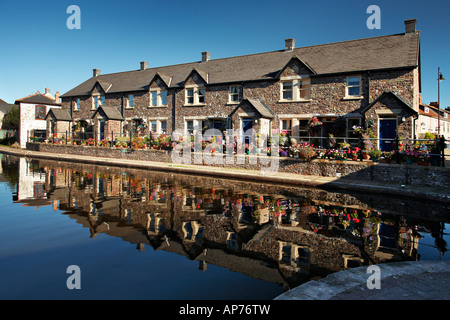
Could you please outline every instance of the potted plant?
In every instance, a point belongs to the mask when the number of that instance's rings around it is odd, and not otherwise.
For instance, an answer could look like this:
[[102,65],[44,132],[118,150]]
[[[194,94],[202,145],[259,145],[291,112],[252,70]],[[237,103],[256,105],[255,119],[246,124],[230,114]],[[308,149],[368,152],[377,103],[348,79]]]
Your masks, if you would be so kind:
[[427,166],[429,165],[430,157],[431,156],[427,153],[418,153],[417,159],[417,163],[418,165]]
[[386,151],[384,152],[383,153],[383,158],[384,158],[386,163],[391,163],[393,156],[393,152],[391,151]]
[[337,153],[335,157],[336,160],[344,161],[347,160],[346,155],[347,154],[343,151],[337,151]]
[[377,149],[374,149],[369,152],[370,157],[372,161],[377,162],[378,160],[381,156],[381,151]]
[[360,150],[360,149],[356,147],[356,148],[349,149],[348,151],[348,155],[353,161],[357,161],[358,159],[358,153]]
[[310,144],[306,143],[301,145],[300,146],[298,149],[298,156],[299,158],[308,162],[309,162],[315,157],[316,153],[314,149]]
[[406,160],[407,164],[412,164],[416,161],[417,157],[417,153],[414,151],[416,150],[408,149],[405,151],[406,155]]

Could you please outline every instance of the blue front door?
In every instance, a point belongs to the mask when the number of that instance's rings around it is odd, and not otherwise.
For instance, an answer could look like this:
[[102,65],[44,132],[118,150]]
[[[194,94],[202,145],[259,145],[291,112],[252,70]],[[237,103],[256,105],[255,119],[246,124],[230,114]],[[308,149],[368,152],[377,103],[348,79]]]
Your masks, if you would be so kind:
[[253,120],[251,119],[242,119],[242,125],[244,140],[243,139],[244,144],[249,144],[250,142],[251,133],[248,130],[252,129],[253,124]]
[[395,139],[397,132],[397,120],[395,119],[380,119],[379,124],[380,151],[392,151],[393,149],[393,139]]
[[104,120],[101,120],[99,124],[99,139],[102,140],[106,137],[104,137],[104,133],[105,121]]

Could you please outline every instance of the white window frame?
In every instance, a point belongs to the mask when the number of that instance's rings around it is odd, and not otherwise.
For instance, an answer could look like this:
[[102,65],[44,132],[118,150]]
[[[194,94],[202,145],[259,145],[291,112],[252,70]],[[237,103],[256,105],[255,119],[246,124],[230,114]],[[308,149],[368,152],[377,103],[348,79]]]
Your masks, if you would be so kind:
[[[300,76],[295,78],[291,77],[281,79],[280,84],[280,102],[305,102],[311,101],[311,82],[309,76]],[[286,83],[291,83],[291,92],[292,98],[284,98],[284,94],[285,90],[284,85]],[[305,92],[305,97],[302,97],[302,92]]]
[[[147,119],[148,127],[149,131],[151,131],[157,134],[167,134],[167,125],[168,119],[164,117],[159,117],[157,118],[149,118]],[[162,123],[165,122],[166,124],[166,130],[164,131],[162,131]],[[152,123],[155,122],[156,126],[156,131],[153,131],[152,128]]]
[[[241,86],[237,85],[233,85],[229,87],[228,102],[230,104],[238,104],[240,101],[240,94]],[[233,88],[235,91],[237,92],[233,92]],[[234,98],[235,96],[235,100]]]
[[92,95],[92,108],[90,109],[94,110],[97,110],[98,108],[101,104],[101,99],[99,94],[94,94],[96,95]]
[[[186,87],[185,90],[185,106],[202,106],[206,104],[206,88],[203,86],[199,87]],[[190,96],[188,96],[188,91],[189,91],[192,90],[193,94],[194,95]],[[192,97],[192,103],[187,100],[190,98]],[[199,93],[203,91],[203,95]],[[203,97],[203,101],[200,101],[202,97]]]
[[[193,134],[195,131],[195,124],[194,120],[188,119],[190,120],[185,120],[185,133],[188,134]],[[188,122],[192,122],[192,127],[191,130],[188,126]]]
[[77,111],[81,110],[81,98],[76,98],[75,103],[74,110]]
[[[348,98],[362,98],[362,80],[361,75],[350,75],[352,76],[347,76],[346,79],[345,96]],[[354,85],[349,85],[349,80],[352,78],[358,78],[359,80],[359,84],[358,86]],[[348,89],[353,88],[357,88],[355,87],[359,88],[359,94],[357,95],[352,95],[348,92],[351,91]]]
[[[150,90],[149,107],[166,107],[168,104],[168,90],[166,89],[152,89],[154,90]],[[153,100],[156,99],[156,105],[153,104]],[[163,92],[167,93],[165,97],[163,97]],[[156,98],[153,97],[153,94],[156,93]],[[164,105],[164,99],[166,100]]]
[[184,120],[184,129],[185,134],[188,134],[189,132],[188,127],[187,125],[189,121],[192,121],[193,126],[192,133],[194,133],[194,134],[199,131],[202,132],[203,128],[206,123],[207,119],[204,117],[185,117]]
[[[293,119],[291,118],[280,118],[280,129],[286,131],[288,131],[291,136],[292,136],[293,132],[293,127],[292,122],[293,124]],[[288,129],[285,129],[284,126],[284,121],[287,125],[288,123]]]
[[[128,96],[126,98],[126,108],[129,109],[133,109],[134,107],[134,94],[128,94]],[[130,100],[133,103],[131,104],[130,105]],[[130,98],[131,96],[131,100]]]

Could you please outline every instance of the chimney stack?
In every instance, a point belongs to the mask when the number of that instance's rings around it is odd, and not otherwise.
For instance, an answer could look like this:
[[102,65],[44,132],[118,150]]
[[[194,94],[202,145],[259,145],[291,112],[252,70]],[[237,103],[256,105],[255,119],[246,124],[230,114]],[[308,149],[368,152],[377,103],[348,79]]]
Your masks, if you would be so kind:
[[405,26],[405,34],[415,34],[416,32],[416,26],[417,20],[415,19],[404,20]]
[[210,60],[210,55],[211,55],[210,53],[205,51],[206,52],[202,52],[202,62],[206,62]]
[[100,75],[100,70],[98,69],[93,69],[93,76],[96,77]]
[[144,70],[148,69],[148,62],[144,61],[143,61],[141,62],[140,63],[140,70]]
[[60,103],[61,102],[60,99],[60,95],[59,91],[55,93],[55,101],[56,103]]
[[50,88],[45,88],[45,95],[50,95]]
[[291,38],[287,39],[285,39],[285,51],[293,51],[293,50],[295,47],[295,39]]

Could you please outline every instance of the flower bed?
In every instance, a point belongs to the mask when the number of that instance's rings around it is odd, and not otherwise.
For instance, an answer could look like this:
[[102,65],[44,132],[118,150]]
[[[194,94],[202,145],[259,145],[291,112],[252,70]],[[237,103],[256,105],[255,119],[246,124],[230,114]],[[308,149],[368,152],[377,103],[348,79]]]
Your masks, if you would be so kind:
[[[298,142],[290,137],[288,132],[283,130],[275,130],[274,133],[279,142],[278,149],[273,149],[269,146],[264,148],[257,146],[261,144],[260,136],[257,137],[256,143],[247,143],[245,139],[236,137],[225,139],[220,135],[216,137],[190,136],[186,137],[182,136],[175,140],[169,135],[151,133],[145,136],[123,137],[117,136],[114,140],[104,139],[97,141],[90,137],[86,139],[70,139],[52,138],[44,143],[103,147],[107,148],[130,149],[172,150],[180,145],[189,148],[193,152],[228,153],[230,149],[235,154],[246,154],[250,155],[261,154],[272,156],[274,151],[281,157],[288,157],[297,158],[308,163],[315,159],[323,159],[341,161],[367,161],[391,163],[391,162],[413,164],[426,166],[431,164],[438,167],[440,159],[435,144],[435,140],[430,140],[430,142],[406,147],[403,151],[403,144],[399,141],[399,147],[393,146],[400,152],[382,152],[375,148],[367,136],[362,136],[364,149],[353,147],[345,141],[339,142],[331,135],[333,148],[328,149],[318,148],[314,144],[306,142]],[[312,120],[313,126],[320,126],[320,122]],[[354,130],[359,133],[361,128],[355,126]]]

